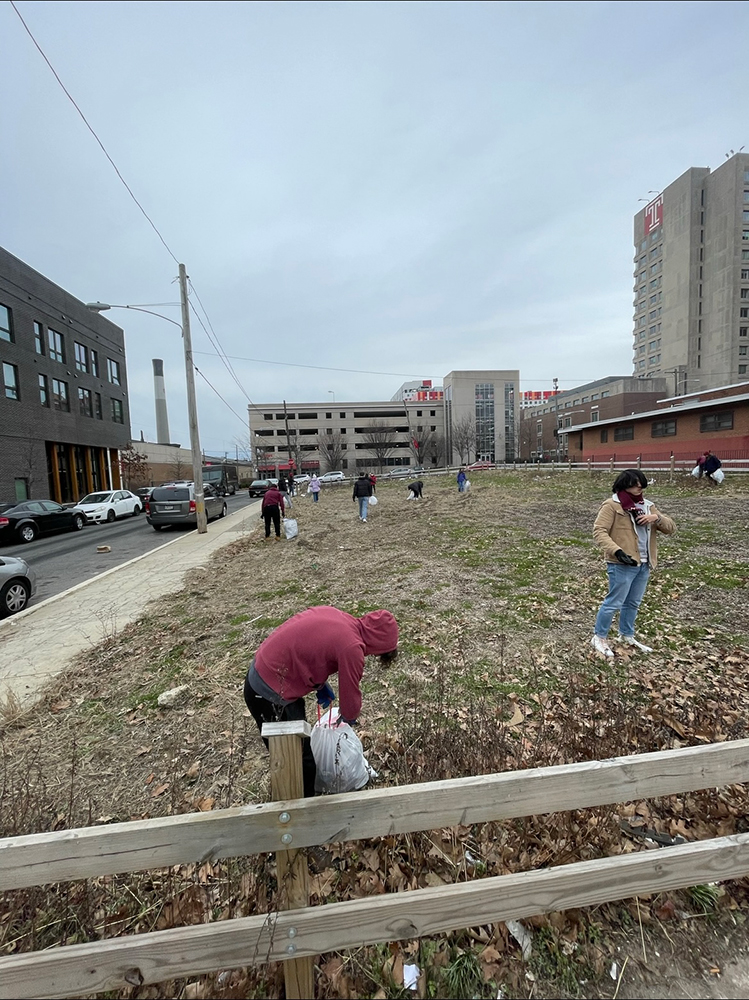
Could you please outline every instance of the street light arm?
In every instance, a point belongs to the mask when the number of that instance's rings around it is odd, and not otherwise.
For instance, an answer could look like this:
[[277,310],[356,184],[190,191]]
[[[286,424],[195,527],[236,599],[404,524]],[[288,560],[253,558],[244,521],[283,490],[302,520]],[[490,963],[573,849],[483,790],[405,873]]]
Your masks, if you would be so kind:
[[137,311],[158,317],[178,327],[182,330],[182,324],[164,315],[142,307],[131,305],[110,304],[99,302],[94,302],[85,304],[89,310],[96,312],[106,311],[110,309],[127,309]]

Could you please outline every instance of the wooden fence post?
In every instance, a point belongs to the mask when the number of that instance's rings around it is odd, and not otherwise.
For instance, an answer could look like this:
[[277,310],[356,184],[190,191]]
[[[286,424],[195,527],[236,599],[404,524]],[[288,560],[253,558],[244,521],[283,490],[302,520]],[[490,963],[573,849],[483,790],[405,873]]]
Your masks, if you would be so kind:
[[[310,736],[310,725],[303,721],[263,724],[262,735],[269,740],[271,793],[274,800],[303,799],[302,738]],[[305,851],[293,849],[276,851],[279,908],[286,910],[305,908],[309,905],[309,876]],[[307,1000],[314,997],[314,959],[310,956],[299,958],[290,958],[284,962],[284,972],[286,995],[289,1000]],[[280,834],[282,844],[293,844],[293,817],[287,813],[280,813],[279,824],[290,827]],[[286,951],[290,956],[297,949],[291,936]]]
[[673,451],[671,451],[670,462],[670,482],[673,482],[674,478],[675,470],[675,456]]
[[589,475],[592,475],[592,460],[590,457],[587,461],[587,467]]
[[637,467],[639,471],[642,467],[642,456],[640,453],[637,458]]
[[614,469],[615,457],[615,455],[612,455],[610,462],[610,473],[613,473]]

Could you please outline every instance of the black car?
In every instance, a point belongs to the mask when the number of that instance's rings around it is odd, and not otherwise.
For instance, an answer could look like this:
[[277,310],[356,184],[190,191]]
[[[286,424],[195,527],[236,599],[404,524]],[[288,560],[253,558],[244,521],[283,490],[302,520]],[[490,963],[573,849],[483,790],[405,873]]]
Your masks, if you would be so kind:
[[8,504],[0,504],[0,544],[16,541],[27,543],[33,541],[37,536],[67,530],[80,530],[85,526],[86,518],[83,513],[75,508],[66,508],[52,500],[28,500],[14,505]]
[[147,511],[151,496],[156,487],[148,487],[140,488],[134,491],[136,495],[140,498],[142,504],[142,508]]

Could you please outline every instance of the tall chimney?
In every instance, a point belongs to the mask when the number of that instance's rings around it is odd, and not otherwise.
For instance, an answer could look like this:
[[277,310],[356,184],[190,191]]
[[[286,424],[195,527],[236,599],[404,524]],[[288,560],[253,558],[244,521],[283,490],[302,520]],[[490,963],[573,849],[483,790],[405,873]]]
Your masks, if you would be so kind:
[[170,444],[170,438],[168,420],[162,359],[152,359],[154,379],[155,405],[157,444]]

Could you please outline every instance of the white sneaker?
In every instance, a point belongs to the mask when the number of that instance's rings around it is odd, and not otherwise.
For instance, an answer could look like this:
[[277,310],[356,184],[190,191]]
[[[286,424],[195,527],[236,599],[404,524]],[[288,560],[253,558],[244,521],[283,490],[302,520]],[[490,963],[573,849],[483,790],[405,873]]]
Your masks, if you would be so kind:
[[614,658],[614,652],[610,647],[606,639],[594,634],[591,640],[591,644],[596,652],[601,654],[606,658]]
[[362,519],[363,523],[367,523],[367,518],[364,518]]
[[653,648],[646,645],[638,641],[632,636],[619,635],[619,641],[627,645],[633,646],[643,652],[648,653],[653,652]]

